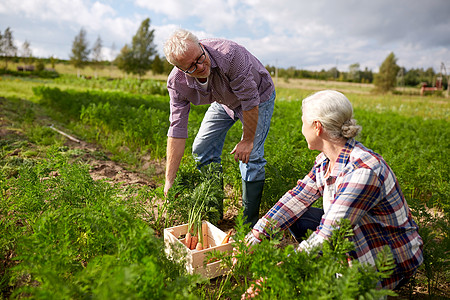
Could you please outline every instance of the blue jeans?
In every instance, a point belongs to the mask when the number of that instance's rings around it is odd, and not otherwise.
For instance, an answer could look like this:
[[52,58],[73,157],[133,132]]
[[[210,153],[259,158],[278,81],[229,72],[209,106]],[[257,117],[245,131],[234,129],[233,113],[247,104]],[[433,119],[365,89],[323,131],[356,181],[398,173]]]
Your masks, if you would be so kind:
[[310,207],[296,222],[289,227],[289,230],[296,240],[300,243],[305,237],[307,238],[306,234],[308,229],[315,231],[319,225],[321,220],[324,213],[323,209],[318,208],[314,207]]
[[[198,164],[198,169],[212,162],[221,164],[221,156],[223,149],[225,138],[228,131],[238,119],[236,116],[233,120],[219,103],[215,102],[210,105],[207,111],[202,122],[198,133],[193,143],[192,150],[194,156]],[[265,179],[265,171],[264,167],[267,161],[264,158],[264,144],[270,128],[270,123],[274,108],[275,91],[269,100],[259,105],[259,109],[258,122],[255,134],[253,150],[250,155],[249,161],[247,164],[240,162],[239,166],[242,178],[247,181],[257,181]]]

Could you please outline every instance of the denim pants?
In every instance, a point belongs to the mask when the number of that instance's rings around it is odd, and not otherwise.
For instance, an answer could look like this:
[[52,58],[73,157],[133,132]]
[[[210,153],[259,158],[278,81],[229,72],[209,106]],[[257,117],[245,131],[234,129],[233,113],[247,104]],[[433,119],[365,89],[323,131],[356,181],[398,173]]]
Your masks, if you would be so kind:
[[[220,104],[214,102],[209,107],[204,117],[197,135],[193,143],[192,150],[194,156],[198,164],[198,169],[212,162],[220,164],[225,138],[228,131],[238,119],[237,116],[233,119],[229,116]],[[255,134],[253,149],[250,155],[249,162],[245,164],[241,162],[239,164],[242,179],[248,181],[257,181],[265,179],[265,171],[264,167],[266,163],[264,156],[264,144],[270,128],[270,123],[274,108],[275,91],[269,100],[259,105],[259,109],[258,122]]]
[[315,231],[319,225],[321,220],[324,213],[322,209],[314,207],[310,207],[296,222],[289,227],[289,230],[296,240],[299,242],[308,237],[306,235],[308,229]]

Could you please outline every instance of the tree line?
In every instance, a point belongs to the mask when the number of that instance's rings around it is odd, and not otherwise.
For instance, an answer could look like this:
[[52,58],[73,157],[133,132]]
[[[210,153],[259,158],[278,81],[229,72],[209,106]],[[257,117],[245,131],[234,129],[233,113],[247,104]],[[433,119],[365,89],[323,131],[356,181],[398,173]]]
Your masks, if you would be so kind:
[[[366,67],[362,70],[359,63],[350,64],[347,72],[340,71],[335,67],[328,70],[313,71],[298,69],[293,66],[285,69],[269,65],[265,65],[271,74],[287,80],[291,78],[327,80],[361,83],[374,83],[378,91],[383,92],[393,91],[398,86],[418,87],[422,85],[434,86],[439,78],[443,87],[448,86],[448,75],[442,73],[442,66],[440,72],[436,73],[433,68],[427,68],[407,69],[397,65],[397,59],[394,53],[390,53],[382,63],[378,73],[374,73]],[[155,74],[167,74],[171,71],[172,67],[167,61],[158,54],[154,42],[154,29],[150,29],[150,19],[146,18],[141,24],[136,33],[132,38],[131,43],[123,46],[119,53],[111,63],[127,74],[134,74],[140,78],[150,70]],[[99,35],[92,48],[89,48],[86,30],[82,28],[75,37],[72,44],[69,62],[75,66],[78,71],[88,65],[95,69],[100,68],[109,63],[102,55],[103,43]],[[0,30],[0,55],[4,61],[4,68],[7,69],[9,59],[17,57],[19,49],[15,46],[11,29],[8,27],[2,34]],[[34,61],[29,42],[25,41],[22,46],[21,53],[21,58],[25,65],[30,65]],[[37,69],[43,69],[42,60],[37,60]],[[52,56],[50,61],[54,67],[55,60]]]
[[[120,51],[113,62],[118,68],[128,74],[133,74],[141,77],[151,70],[154,74],[164,74],[170,67],[161,59],[157,52],[155,44],[153,43],[154,35],[154,30],[150,28],[150,19],[146,18],[141,24],[136,33],[132,38],[131,44],[126,44]],[[86,31],[82,28],[79,33],[75,38],[72,45],[72,51],[70,57],[70,62],[79,69],[89,64],[95,68],[101,66],[103,60],[101,55],[102,43],[100,36],[97,39],[92,49],[88,49],[88,42],[86,38]],[[92,51],[92,59],[89,61],[89,55]]]
[[272,75],[277,74],[279,78],[283,78],[287,80],[292,78],[305,79],[312,79],[332,81],[338,81],[360,83],[372,83],[384,86],[380,89],[386,89],[391,90],[397,86],[401,86],[418,87],[425,83],[428,86],[435,86],[437,80],[442,77],[442,84],[445,89],[449,80],[445,71],[436,72],[430,67],[426,69],[422,68],[415,68],[407,69],[397,64],[397,58],[394,53],[390,53],[383,62],[378,73],[375,73],[366,67],[362,70],[359,63],[351,64],[348,68],[348,72],[339,71],[335,66],[327,70],[323,69],[319,71],[315,71],[299,69],[292,67],[285,69],[274,66],[268,65],[266,67]]
[[[103,56],[103,42],[100,36],[98,36],[91,49],[87,39],[87,32],[83,27],[75,37],[72,43],[71,53],[69,55],[69,62],[79,71],[87,66],[97,69],[101,69],[106,65],[113,64],[126,73],[136,75],[140,78],[150,70],[155,74],[168,74],[173,67],[166,60],[160,57],[153,42],[154,36],[154,30],[150,29],[150,19],[146,18],[141,24],[130,44],[126,44],[112,62],[105,60]],[[56,62],[65,61],[51,57],[48,59],[37,59],[33,57],[29,42],[25,40],[20,51],[15,44],[12,31],[9,27],[2,33],[0,29],[0,56],[3,61],[3,69],[7,69],[9,61],[17,61],[20,59],[25,66],[25,70],[35,70],[34,63],[41,65],[45,62],[50,62],[53,69]]]

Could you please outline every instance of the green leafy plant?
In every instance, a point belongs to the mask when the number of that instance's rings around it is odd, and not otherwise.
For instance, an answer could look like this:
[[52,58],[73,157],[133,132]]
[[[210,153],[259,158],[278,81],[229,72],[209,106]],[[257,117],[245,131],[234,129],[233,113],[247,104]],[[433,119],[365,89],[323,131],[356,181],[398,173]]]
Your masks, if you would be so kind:
[[[169,100],[164,81],[125,79],[107,79],[89,80],[63,75],[55,79],[17,77],[2,77],[0,83],[0,115],[2,119],[2,134],[0,141],[0,247],[4,269],[0,269],[0,286],[3,298],[9,298],[13,291],[31,289],[30,295],[37,295],[36,290],[43,290],[42,279],[51,282],[64,277],[64,283],[57,284],[54,289],[67,292],[80,281],[87,297],[114,290],[109,296],[127,295],[132,299],[137,291],[121,291],[120,284],[138,274],[130,265],[147,266],[142,260],[113,265],[115,255],[111,249],[128,249],[124,240],[133,240],[134,236],[146,236],[141,231],[147,226],[154,230],[149,236],[160,237],[164,228],[187,222],[190,210],[197,200],[205,198],[205,207],[217,208],[216,198],[223,197],[223,184],[235,206],[239,206],[241,181],[238,165],[229,153],[241,138],[242,129],[238,121],[230,130],[225,142],[222,158],[223,177],[216,176],[208,177],[197,169],[189,154],[184,157],[174,188],[165,200],[161,185],[155,189],[148,187],[136,190],[113,187],[90,179],[86,167],[77,163],[72,166],[65,159],[73,152],[59,147],[65,141],[46,128],[50,119],[81,139],[98,143],[117,160],[128,162],[130,168],[138,166],[144,154],[155,160],[164,156],[169,112]],[[359,140],[383,156],[394,171],[420,228],[420,233],[424,240],[424,263],[417,273],[415,282],[427,290],[429,294],[438,297],[444,293],[441,288],[448,284],[449,212],[450,174],[442,163],[447,161],[449,145],[448,102],[441,98],[392,95],[380,96],[348,92],[348,96],[355,108],[355,117],[363,127]],[[277,99],[270,132],[265,146],[266,180],[261,208],[261,215],[311,169],[316,152],[308,150],[301,134],[300,101],[314,89],[323,88],[323,83],[310,81],[310,90],[277,87]],[[195,295],[199,298],[238,297],[257,277],[258,266],[251,267],[253,256],[242,257],[234,274],[192,287],[190,277],[164,277],[170,282],[190,282],[181,295]],[[56,259],[44,259],[42,264],[60,270],[58,265],[93,269],[78,278],[78,272],[31,273],[28,269],[14,269],[26,240],[40,250],[55,253]],[[208,106],[192,106],[190,114],[186,153],[192,151],[190,147]],[[354,285],[340,276],[341,281],[323,283],[338,287],[343,295],[351,295]],[[303,277],[318,272],[327,278],[331,272],[320,270],[298,258],[307,270],[297,269]],[[279,262],[285,253],[268,246],[267,259]],[[31,258],[23,263],[39,264],[42,254],[25,247]],[[296,283],[294,290],[314,296],[312,285]],[[77,253],[75,258],[58,261],[58,253],[53,247],[71,255]],[[208,183],[200,184],[214,178],[223,178],[205,195]],[[52,144],[56,146],[45,160],[40,158]],[[279,284],[294,287],[281,273]],[[248,229],[237,233],[235,239],[242,240]],[[148,246],[134,241],[132,248],[144,248]],[[148,263],[149,268],[164,268],[169,274],[171,269]],[[96,253],[104,250],[112,251],[100,258]],[[212,221],[218,210],[208,210]],[[108,235],[101,231],[102,226],[111,231]],[[127,251],[133,257],[139,257],[134,250]],[[96,282],[99,277],[112,285]],[[136,225],[134,217],[146,223]],[[138,228],[133,233],[127,226]],[[364,274],[368,282],[375,280]],[[362,87],[361,91],[369,91],[369,87]],[[111,268],[102,269],[103,263]],[[275,239],[265,243],[277,243]],[[135,274],[129,278],[123,274]],[[66,234],[57,234],[62,229]],[[116,224],[122,221],[128,225]]]
[[426,207],[433,205],[431,199],[425,206],[419,199],[410,199],[409,203],[413,214],[419,226],[419,233],[422,238],[424,244],[423,249],[424,262],[421,267],[425,274],[427,284],[428,294],[431,296],[435,296],[438,289],[438,284],[443,280],[448,282],[450,275],[449,269],[450,261],[448,258],[448,252],[450,248],[450,240],[449,227],[450,221],[448,217],[444,218],[437,216],[436,213]]
[[[7,278],[13,291],[12,297],[56,298],[61,299],[86,298],[114,298],[118,297],[144,299],[149,296],[176,298],[180,295],[188,296],[198,280],[185,274],[184,267],[166,258],[162,240],[157,237],[151,227],[138,216],[136,208],[132,205],[126,205],[118,195],[119,189],[103,181],[93,181],[89,174],[87,166],[77,163],[72,164],[55,148],[49,153],[49,160],[43,160],[33,166],[20,168],[18,175],[7,179],[7,193],[2,192],[1,219],[1,229],[5,236],[2,240],[2,253],[13,250],[18,263],[3,274],[1,282],[5,283]],[[10,216],[6,220],[3,216]]]
[[193,207],[198,206],[204,202],[202,214],[206,220],[214,224],[218,223],[222,216],[224,192],[223,189],[223,182],[221,168],[216,164],[211,164],[206,166],[200,172],[196,167],[196,163],[191,159],[187,159],[185,164],[181,165],[172,188],[169,192],[168,199],[169,204],[168,212],[175,211],[180,217],[180,221],[184,222],[188,222],[188,217]]
[[[233,279],[223,283],[227,288],[221,288],[223,297],[237,298],[259,279],[259,285],[255,285],[259,290],[258,298],[265,299],[287,299],[291,298],[308,299],[314,298],[335,299],[377,299],[384,295],[396,295],[391,290],[377,289],[377,283],[379,279],[390,275],[395,264],[392,254],[387,247],[376,260],[377,268],[367,265],[360,265],[358,261],[354,260],[351,266],[347,263],[347,253],[353,249],[353,244],[347,239],[352,231],[349,220],[343,220],[333,232],[332,238],[324,243],[323,247],[308,252],[302,251],[297,251],[290,245],[284,248],[278,247],[281,235],[273,232],[274,239],[264,240],[250,249],[245,245],[244,232],[249,228],[241,229],[242,221],[238,221],[237,232],[234,237],[236,250],[233,257],[238,261],[233,265],[232,257],[221,256],[222,260],[232,269],[230,275]],[[239,282],[237,286],[233,282]]]

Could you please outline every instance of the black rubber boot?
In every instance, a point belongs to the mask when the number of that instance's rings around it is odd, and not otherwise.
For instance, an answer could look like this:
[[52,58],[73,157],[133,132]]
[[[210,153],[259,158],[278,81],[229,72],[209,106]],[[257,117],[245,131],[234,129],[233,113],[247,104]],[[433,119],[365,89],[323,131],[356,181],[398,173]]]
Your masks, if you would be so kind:
[[244,222],[251,225],[252,228],[255,225],[259,218],[259,211],[262,195],[264,184],[264,180],[258,181],[248,181],[242,180],[242,201],[244,208],[244,213],[243,211],[244,218]]

